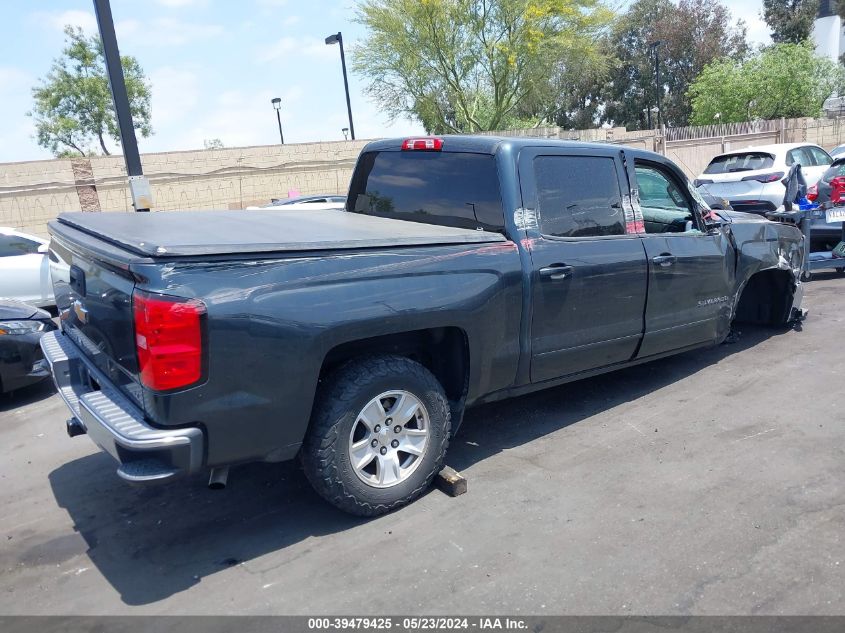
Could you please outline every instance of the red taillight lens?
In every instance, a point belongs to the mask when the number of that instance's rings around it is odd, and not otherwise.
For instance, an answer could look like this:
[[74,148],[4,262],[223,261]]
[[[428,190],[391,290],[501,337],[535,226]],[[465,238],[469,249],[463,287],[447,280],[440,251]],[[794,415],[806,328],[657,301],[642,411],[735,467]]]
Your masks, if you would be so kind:
[[425,138],[415,138],[405,139],[402,144],[402,151],[408,151],[414,150],[419,151],[441,151],[443,146],[443,138],[427,137]]
[[136,291],[133,295],[133,308],[136,345],[141,381],[146,387],[156,391],[171,390],[189,386],[199,381],[202,376],[203,361],[202,318],[206,311],[204,304],[198,300],[150,294]]
[[845,177],[834,177],[830,182],[831,188],[831,202],[834,204],[840,204],[845,202]]
[[742,178],[742,181],[755,181],[763,183],[769,183],[776,182],[780,180],[784,177],[784,172],[776,172],[774,173],[765,174],[753,176],[749,176]]

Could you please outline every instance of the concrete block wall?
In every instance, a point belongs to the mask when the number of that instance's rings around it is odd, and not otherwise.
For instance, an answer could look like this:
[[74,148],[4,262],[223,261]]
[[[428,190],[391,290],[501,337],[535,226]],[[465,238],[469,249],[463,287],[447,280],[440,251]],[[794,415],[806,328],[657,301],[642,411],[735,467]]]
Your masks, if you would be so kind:
[[[302,194],[325,193],[345,194],[355,161],[366,140],[261,146],[144,154],[141,162],[152,187],[156,210],[205,209],[231,209],[268,203],[272,197],[286,197],[293,189]],[[53,160],[0,164],[0,226],[10,226],[42,236],[47,234],[46,223],[64,211],[81,211],[80,196],[70,160]],[[100,211],[132,212],[131,200],[126,183],[126,173],[122,155],[89,158]]]
[[[302,194],[323,193],[345,194],[356,158],[367,140],[260,146],[143,154],[142,164],[151,184],[156,210],[231,209],[263,204],[275,197],[286,197],[292,189]],[[87,209],[120,212],[132,211],[122,156],[90,157],[90,170],[86,164],[74,172],[72,160],[51,160],[0,164],[0,226],[10,226],[45,237],[47,223],[62,211],[82,211],[81,198]],[[623,144],[653,151],[665,151],[692,179],[702,171],[713,156],[727,150],[778,142],[814,142],[829,149],[845,141],[845,119],[792,119],[736,125],[749,134],[739,134],[732,128],[729,136],[715,136],[717,126],[679,129],[681,140],[666,141],[651,131],[629,131],[624,128],[573,130],[549,127],[490,133],[503,136],[525,136]]]

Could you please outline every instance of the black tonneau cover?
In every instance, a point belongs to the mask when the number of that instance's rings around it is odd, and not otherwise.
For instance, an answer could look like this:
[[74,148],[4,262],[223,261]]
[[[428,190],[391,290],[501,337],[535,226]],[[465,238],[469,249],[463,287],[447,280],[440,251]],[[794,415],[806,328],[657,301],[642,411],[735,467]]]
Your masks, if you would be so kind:
[[506,241],[505,236],[495,233],[381,218],[334,210],[285,211],[280,210],[252,211],[176,211],[141,213],[111,212],[103,213],[77,212],[60,214],[58,221],[136,254],[151,257],[212,255],[427,245],[496,242]]

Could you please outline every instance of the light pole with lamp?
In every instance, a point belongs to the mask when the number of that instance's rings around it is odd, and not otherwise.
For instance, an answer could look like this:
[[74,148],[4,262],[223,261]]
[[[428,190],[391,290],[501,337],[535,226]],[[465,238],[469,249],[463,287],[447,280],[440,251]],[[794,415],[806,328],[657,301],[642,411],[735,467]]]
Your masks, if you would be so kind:
[[281,101],[279,97],[271,98],[271,102],[276,112],[281,144],[284,145],[284,139],[280,117]]
[[349,132],[349,128],[347,127],[342,128],[342,130],[345,140],[348,140]]
[[660,67],[659,48],[664,42],[659,40],[649,44],[649,50],[654,54],[655,78],[657,93],[656,92],[657,108],[657,119],[658,127],[662,130],[663,121],[662,117],[661,98],[662,89],[660,75]]
[[339,44],[343,75],[349,123],[349,128],[352,140],[355,140],[355,134],[352,116],[351,106],[344,52],[342,33],[338,32],[325,38],[325,44],[328,45]]

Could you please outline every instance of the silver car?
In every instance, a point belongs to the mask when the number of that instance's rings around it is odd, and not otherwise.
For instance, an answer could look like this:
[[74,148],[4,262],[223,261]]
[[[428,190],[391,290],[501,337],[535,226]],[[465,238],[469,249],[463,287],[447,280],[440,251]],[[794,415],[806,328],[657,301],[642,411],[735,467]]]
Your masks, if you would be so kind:
[[[808,187],[816,184],[828,169],[834,159],[818,145],[803,143],[795,143],[751,147],[722,154],[713,158],[705,170],[694,182],[700,192],[728,200],[733,210],[763,214],[783,208],[785,189],[782,180],[792,165],[799,163]],[[824,219],[814,219],[810,236],[814,251],[829,246],[831,234],[840,234],[841,224],[826,224]]]
[[716,156],[694,182],[699,190],[715,197],[727,199],[735,210],[762,214],[782,208],[785,188],[781,181],[794,163],[799,163],[808,186],[816,183],[832,163],[830,155],[818,145],[803,143],[799,144],[779,144],[745,148]]

